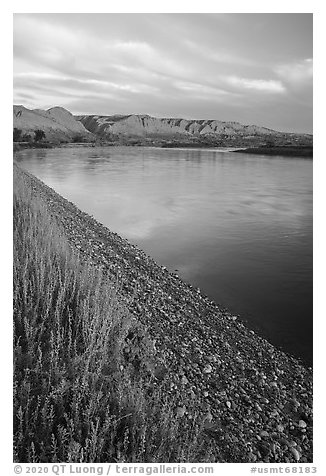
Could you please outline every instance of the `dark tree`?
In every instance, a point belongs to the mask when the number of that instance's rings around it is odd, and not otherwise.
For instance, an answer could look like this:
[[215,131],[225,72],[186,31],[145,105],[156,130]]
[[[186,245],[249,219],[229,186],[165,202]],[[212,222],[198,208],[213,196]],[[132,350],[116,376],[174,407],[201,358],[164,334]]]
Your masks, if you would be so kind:
[[22,130],[17,128],[14,128],[13,131],[13,141],[15,142],[19,142],[21,138]]
[[45,138],[45,134],[43,130],[36,130],[35,133],[34,141],[37,142],[38,142]]
[[23,134],[21,137],[21,140],[24,142],[31,142],[32,140],[32,139],[31,135],[26,133],[27,134]]
[[78,134],[73,137],[73,142],[75,143],[79,143],[83,142],[83,136],[80,134]]

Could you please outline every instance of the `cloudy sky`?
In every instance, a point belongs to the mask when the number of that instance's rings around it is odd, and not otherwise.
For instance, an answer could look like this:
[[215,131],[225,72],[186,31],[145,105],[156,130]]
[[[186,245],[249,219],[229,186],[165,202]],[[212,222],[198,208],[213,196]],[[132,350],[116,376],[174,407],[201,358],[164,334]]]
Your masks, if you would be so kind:
[[192,119],[215,119],[262,125],[283,131],[312,132],[312,14],[146,14],[14,14],[14,103],[33,108],[48,108],[59,104],[75,114],[148,114],[160,117],[180,117]]

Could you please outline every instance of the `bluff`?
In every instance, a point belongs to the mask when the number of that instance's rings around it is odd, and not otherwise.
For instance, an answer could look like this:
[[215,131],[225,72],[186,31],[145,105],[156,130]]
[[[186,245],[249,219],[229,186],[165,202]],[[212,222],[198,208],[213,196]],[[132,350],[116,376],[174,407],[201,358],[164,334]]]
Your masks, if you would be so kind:
[[156,140],[167,143],[175,144],[179,142],[183,143],[187,142],[192,143],[219,145],[245,145],[273,143],[279,144],[298,144],[311,142],[312,136],[305,134],[294,134],[281,132],[255,125],[245,125],[238,122],[225,122],[218,120],[192,120],[177,118],[158,118],[147,115],[132,115],[114,115],[110,116],[96,115],[82,115],[76,117],[89,131],[105,140],[125,140],[129,138],[133,138],[143,142]]
[[255,125],[246,125],[233,121],[208,120],[173,118],[159,118],[146,115],[76,115],[61,107],[54,107],[47,110],[37,109],[32,110],[20,105],[13,105],[13,127],[21,130],[23,135],[34,133],[38,129],[44,131],[46,139],[51,142],[77,142],[81,141],[90,142],[98,140],[106,143],[123,144],[155,145],[171,147],[186,146],[231,146],[235,147],[294,146],[312,146],[312,135],[279,132],[268,128]]
[[54,107],[47,110],[37,109],[30,110],[21,105],[13,105],[13,127],[21,130],[23,134],[33,134],[36,130],[40,130],[44,131],[46,139],[50,141],[69,142],[80,139],[89,141],[94,139],[93,134],[85,128],[83,124],[79,121],[68,111],[61,107]]
[[194,135],[223,134],[231,135],[238,134],[244,135],[261,134],[273,135],[282,134],[266,128],[253,125],[243,125],[237,122],[224,122],[217,120],[191,120],[172,118],[158,118],[147,115],[135,115],[122,115],[106,116],[92,115],[76,116],[77,119],[84,124],[86,128],[94,133],[103,135],[110,134],[118,134],[144,136],[169,135],[181,135],[190,136]]

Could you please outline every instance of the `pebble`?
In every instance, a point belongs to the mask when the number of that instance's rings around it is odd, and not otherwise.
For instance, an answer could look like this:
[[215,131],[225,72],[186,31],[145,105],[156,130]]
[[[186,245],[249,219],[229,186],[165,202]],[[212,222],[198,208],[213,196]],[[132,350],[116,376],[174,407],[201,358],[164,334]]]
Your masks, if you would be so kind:
[[232,405],[230,401],[226,401],[226,405],[230,410]]
[[196,395],[194,391],[192,390],[189,391],[189,396],[191,399],[195,399],[196,397]]
[[262,457],[267,457],[270,451],[270,447],[268,443],[263,441],[259,443],[259,452],[260,452]]
[[204,367],[203,372],[207,374],[212,372],[212,370],[213,370],[211,365],[209,364],[208,364]]
[[206,422],[211,423],[213,419],[213,416],[209,410],[205,415],[203,419],[204,424]]
[[279,443],[280,443],[284,446],[290,447],[289,442],[285,439],[287,438],[281,438],[279,439]]
[[300,403],[297,400],[293,398],[290,402],[292,405],[295,411],[298,411],[296,410],[300,407]]
[[294,440],[292,440],[288,442],[288,446],[290,447],[294,447],[298,445],[297,444]]
[[307,427],[307,423],[303,420],[300,420],[298,424],[299,428],[302,428],[303,429]]
[[293,447],[291,447],[291,452],[294,457],[296,461],[299,461],[301,456],[299,452]]
[[179,417],[183,417],[186,411],[186,407],[184,406],[181,407],[180,405],[178,408],[177,406],[176,412],[176,416]]

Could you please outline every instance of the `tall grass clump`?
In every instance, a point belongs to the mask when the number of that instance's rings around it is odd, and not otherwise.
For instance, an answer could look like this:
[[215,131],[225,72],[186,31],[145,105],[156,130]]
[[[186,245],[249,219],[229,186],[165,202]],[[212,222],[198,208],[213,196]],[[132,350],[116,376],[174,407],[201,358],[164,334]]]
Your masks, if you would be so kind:
[[[37,192],[33,189],[31,178],[15,166],[14,174],[14,459],[18,462],[103,462],[107,461],[138,462],[206,461],[210,459],[199,434],[200,427],[194,417],[192,425],[174,417],[177,403],[162,389],[165,382],[157,382],[150,370],[156,357],[150,338],[140,324],[136,322],[118,298],[113,286],[101,271],[91,264],[80,260],[77,254],[70,248],[62,230]],[[126,356],[127,347],[130,356],[131,335],[133,347],[137,347],[142,362],[135,365]]]

